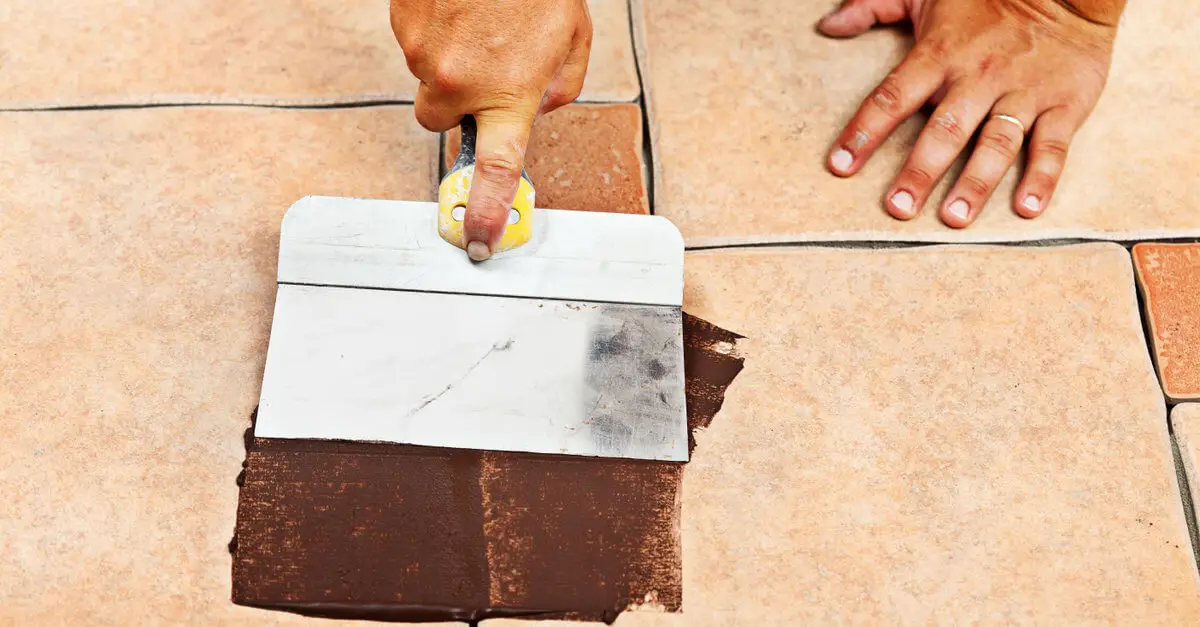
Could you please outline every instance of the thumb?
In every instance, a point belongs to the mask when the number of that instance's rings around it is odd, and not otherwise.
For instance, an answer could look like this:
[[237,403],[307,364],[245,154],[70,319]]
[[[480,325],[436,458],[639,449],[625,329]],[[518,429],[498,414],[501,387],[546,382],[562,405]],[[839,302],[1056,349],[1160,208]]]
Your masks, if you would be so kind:
[[520,109],[496,109],[480,111],[474,115],[477,125],[477,139],[475,169],[464,217],[464,238],[469,256],[477,262],[489,258],[503,234],[511,206],[515,197],[523,168],[524,155],[536,112],[537,102],[527,111]]
[[818,25],[821,32],[830,37],[854,37],[870,29],[877,21],[877,16],[871,0],[846,0],[839,8],[822,18]]

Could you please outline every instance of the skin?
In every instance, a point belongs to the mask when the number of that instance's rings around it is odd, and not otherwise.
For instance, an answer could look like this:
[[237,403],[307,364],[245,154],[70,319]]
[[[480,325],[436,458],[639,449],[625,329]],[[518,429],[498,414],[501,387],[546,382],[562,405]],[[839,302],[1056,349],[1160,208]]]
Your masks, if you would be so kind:
[[[849,0],[819,23],[820,30],[831,37],[855,37],[875,25],[911,21],[917,42],[901,64],[864,100],[829,152],[828,166],[835,175],[855,175],[898,125],[929,103],[937,108],[884,198],[885,209],[896,218],[907,220],[919,214],[939,181],[976,135],[977,141],[964,169],[938,210],[942,221],[953,228],[965,228],[975,220],[1028,139],[1026,170],[1014,197],[1014,211],[1025,218],[1036,218],[1047,209],[1064,167],[1072,138],[1092,111],[1105,85],[1118,22],[1126,0]],[[479,128],[476,172],[464,220],[468,254],[477,261],[488,258],[502,234],[523,166],[525,150],[534,118],[578,98],[586,72],[593,31],[585,0],[391,0],[391,25],[412,72],[421,80],[414,109],[419,122],[430,131],[443,132],[457,126],[463,115],[474,114]]]
[[391,25],[411,71],[420,81],[414,108],[418,123],[432,132],[445,132],[457,126],[464,115],[474,114],[478,126],[476,168],[464,219],[464,232],[469,256],[478,262],[488,258],[501,237],[522,171],[526,147],[535,117],[576,100],[582,88],[592,41],[592,24],[585,0],[391,0]]
[[[906,57],[865,100],[833,145],[827,165],[838,176],[854,176],[898,125],[928,103],[937,107],[884,198],[884,207],[894,217],[905,220],[915,217],[929,201],[932,190],[977,133],[978,138],[965,168],[938,209],[942,221],[953,228],[965,228],[975,220],[1029,137],[1027,165],[1014,197],[1014,211],[1025,218],[1036,218],[1047,209],[1063,169],[1073,136],[1093,110],[1106,82],[1116,28],[1125,0],[849,0],[819,23],[819,30],[832,37],[853,37],[877,25],[910,20],[917,42]],[[1019,124],[993,115],[1013,117]]]

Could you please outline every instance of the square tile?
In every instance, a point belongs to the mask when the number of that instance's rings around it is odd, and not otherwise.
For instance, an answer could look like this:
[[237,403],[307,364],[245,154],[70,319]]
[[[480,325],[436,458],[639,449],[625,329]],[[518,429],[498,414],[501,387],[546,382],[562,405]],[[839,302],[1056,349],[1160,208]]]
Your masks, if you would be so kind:
[[[526,170],[535,187],[537,207],[625,213],[649,213],[647,178],[643,157],[642,110],[637,104],[569,105],[539,118],[533,129],[526,153]],[[456,158],[461,141],[459,128],[446,134],[445,167],[449,168]]]
[[0,369],[0,484],[7,496],[0,523],[0,623],[33,624],[302,624],[314,621],[234,606],[230,600],[230,558],[227,545],[233,533],[245,429],[258,397],[273,305],[280,220],[288,205],[308,193],[427,200],[434,198],[438,150],[437,137],[416,126],[409,106],[333,110],[267,110],[235,107],[0,113],[0,334],[4,367]]
[[682,479],[683,605],[680,615],[629,611],[615,624],[673,626],[795,624],[1192,624],[1200,619],[1200,590],[1174,469],[1163,401],[1144,349],[1128,253],[1116,244],[1095,244],[1060,248],[946,247],[890,250],[770,249],[690,253],[684,305],[697,315],[746,336],[737,346],[746,367],[726,392],[724,407],[702,433]]
[[[1087,238],[1128,240],[1200,234],[1199,177],[1180,175],[1200,167],[1200,125],[1195,124],[1195,101],[1200,95],[1200,55],[1192,54],[1200,29],[1192,7],[1169,0],[1130,3],[1120,31],[1107,89],[1092,117],[1076,138],[1065,175],[1047,213],[1034,221],[1020,218],[1010,209],[1016,171],[1010,172],[994,199],[971,228],[959,231],[945,227],[929,209],[912,222],[895,221],[882,210],[881,199],[924,121],[908,121],[857,176],[843,180],[830,175],[823,165],[831,143],[865,96],[907,52],[911,38],[893,30],[877,29],[853,40],[831,40],[816,33],[815,24],[836,2],[800,3],[778,0],[697,4],[683,0],[634,0],[635,32],[647,93],[654,158],[655,212],[677,222],[690,246],[769,242],[868,240],[975,242]],[[943,199],[949,181],[933,197]]]
[[[270,0],[263,2],[142,0],[116,4],[102,0],[71,0],[67,2],[16,0],[0,7],[0,67],[4,68],[5,89],[0,92],[0,109],[155,103],[321,104],[388,100],[412,102],[417,85],[392,34],[387,0],[350,0],[342,3],[317,0]],[[592,55],[582,99],[592,101],[632,101],[641,94],[632,48],[626,0],[588,0],[595,28]]]
[[1132,250],[1144,303],[1145,317],[1151,336],[1155,359],[1163,389],[1168,397],[1176,401],[1200,398],[1200,292],[1200,244],[1176,244],[1142,243],[1134,246]]
[[684,613],[751,624],[785,614],[798,623],[1047,623],[1189,624],[1200,619],[1200,593],[1173,466],[1164,405],[1143,342],[1128,253],[1113,243],[1056,248],[941,247],[916,249],[714,251],[689,255],[685,304],[697,315],[748,337],[739,343],[746,369],[727,391],[724,407],[698,441],[683,480]]

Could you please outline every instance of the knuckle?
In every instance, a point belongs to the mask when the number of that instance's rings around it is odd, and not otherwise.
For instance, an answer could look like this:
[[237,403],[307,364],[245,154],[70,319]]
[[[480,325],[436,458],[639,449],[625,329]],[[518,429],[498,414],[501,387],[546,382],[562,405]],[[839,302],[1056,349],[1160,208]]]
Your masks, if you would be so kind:
[[404,54],[406,62],[410,70],[415,70],[425,64],[428,60],[428,52],[425,46],[419,40],[413,40],[406,43],[402,43],[401,47]]
[[557,109],[573,101],[575,98],[562,91],[555,90],[547,93],[543,103],[542,110],[547,111]]
[[476,162],[476,171],[477,175],[490,180],[515,180],[520,176],[522,169],[522,164],[517,155],[497,152],[479,156]]
[[490,198],[487,202],[483,203],[481,207],[470,216],[473,227],[484,231],[491,231],[499,228],[506,223],[508,211],[506,207],[501,203]]
[[453,62],[446,59],[442,59],[434,66],[432,81],[432,87],[437,91],[445,93],[454,93],[463,87],[463,81],[457,68]]
[[1054,189],[1056,185],[1057,177],[1051,174],[1044,172],[1036,172],[1032,171],[1027,173],[1025,186],[1027,190],[1036,194],[1044,197],[1049,191]]
[[437,116],[430,106],[419,101],[414,106],[414,115],[419,125],[432,132],[436,132],[437,122],[436,123]]
[[993,187],[987,182],[975,175],[970,173],[965,173],[958,179],[958,187],[969,195],[978,198],[984,198],[989,197]]
[[943,37],[938,37],[930,39],[923,47],[923,52],[928,58],[937,59],[945,59],[951,51],[951,42]]
[[953,113],[949,111],[945,111],[937,114],[929,121],[929,129],[936,139],[957,144],[965,142],[969,134],[958,117]]
[[980,136],[978,142],[978,147],[992,151],[1009,160],[1013,160],[1019,151],[1023,138],[1018,139],[1015,135],[996,130],[985,130]]
[[1043,139],[1035,143],[1034,148],[1035,156],[1038,161],[1047,161],[1053,164],[1062,164],[1066,159],[1069,152],[1069,146],[1068,142],[1058,139]]
[[921,190],[925,190],[931,188],[937,180],[924,166],[913,164],[905,166],[901,171],[899,178],[908,181],[915,187]]
[[900,117],[905,109],[905,90],[897,76],[893,73],[888,76],[876,87],[871,96],[871,102],[883,112],[892,117]]

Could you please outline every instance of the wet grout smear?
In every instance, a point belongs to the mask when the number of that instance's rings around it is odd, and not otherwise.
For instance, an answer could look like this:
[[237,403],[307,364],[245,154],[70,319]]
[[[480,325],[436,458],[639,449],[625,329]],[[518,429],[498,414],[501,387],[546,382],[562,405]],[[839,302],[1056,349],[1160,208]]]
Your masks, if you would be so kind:
[[[239,604],[321,617],[414,622],[485,619],[495,617],[559,618],[612,622],[621,611],[649,601],[671,613],[682,606],[682,561],[679,514],[683,463],[438,448],[382,443],[252,438],[253,416],[243,468],[235,534],[229,547],[233,560],[232,600]],[[684,343],[689,427],[692,431],[710,424],[743,361],[735,352],[738,335],[684,314]]]
[[736,350],[737,341],[745,337],[684,313],[684,361],[689,439],[688,445],[689,455],[693,453],[695,446],[695,434],[697,430],[707,428],[723,404],[725,391],[744,367],[744,360]]

